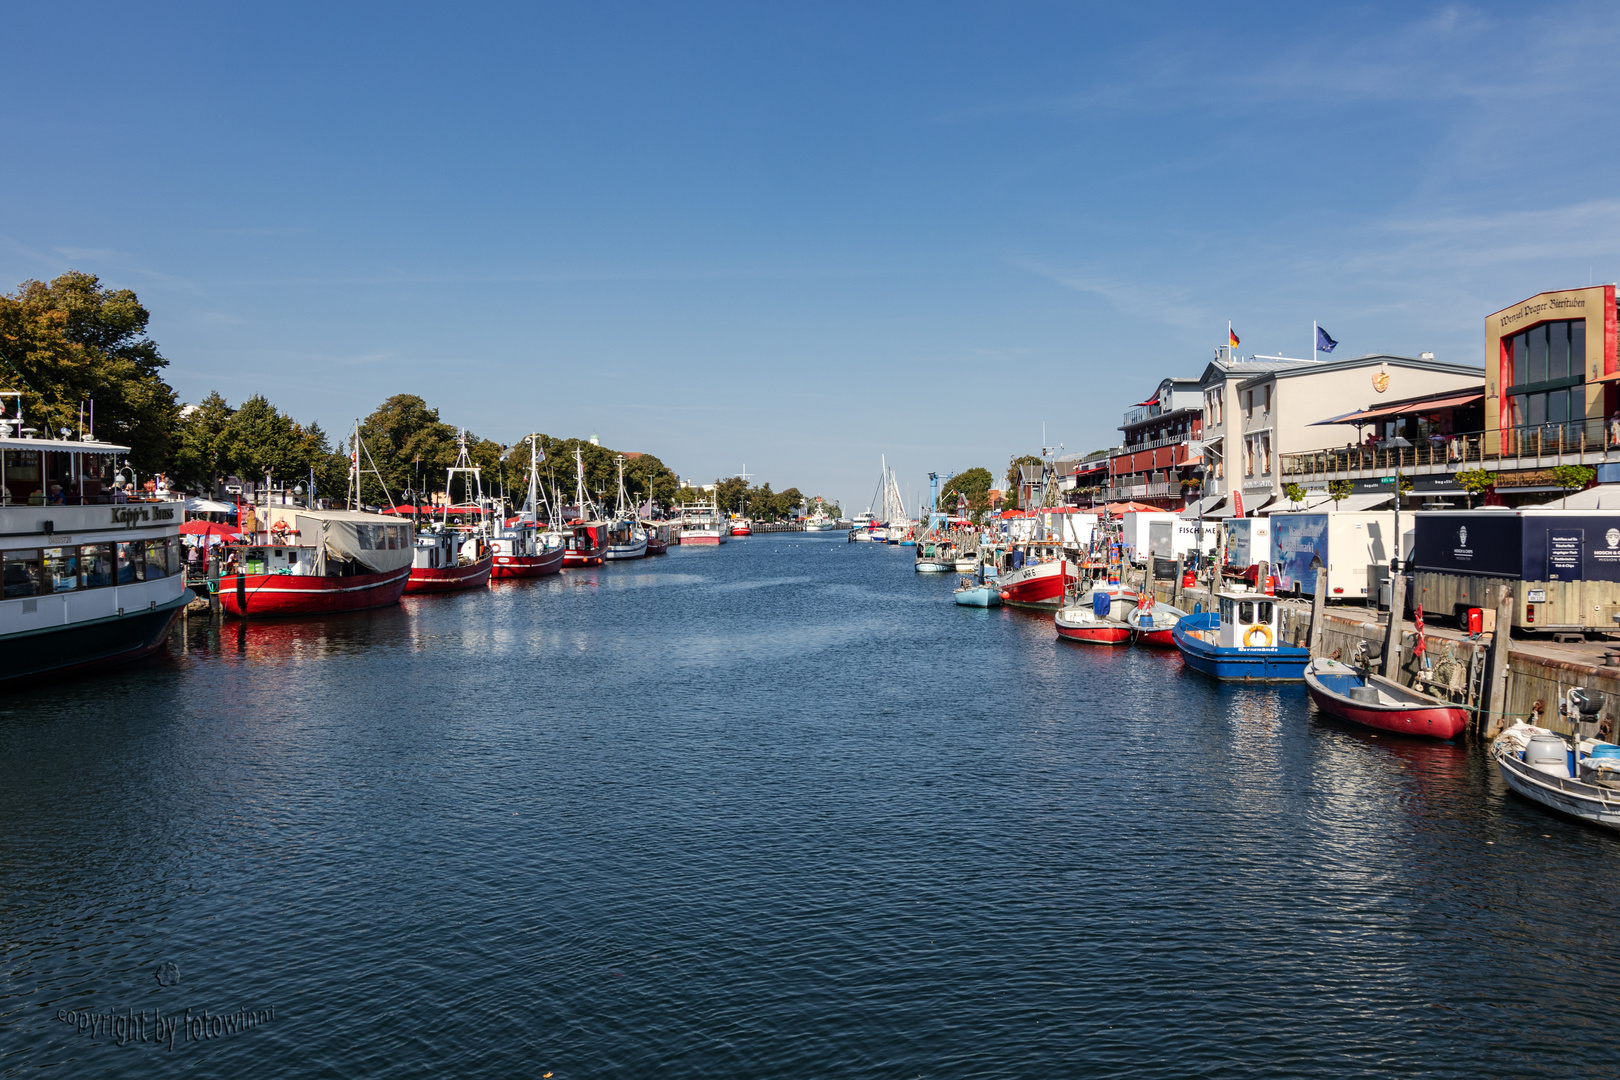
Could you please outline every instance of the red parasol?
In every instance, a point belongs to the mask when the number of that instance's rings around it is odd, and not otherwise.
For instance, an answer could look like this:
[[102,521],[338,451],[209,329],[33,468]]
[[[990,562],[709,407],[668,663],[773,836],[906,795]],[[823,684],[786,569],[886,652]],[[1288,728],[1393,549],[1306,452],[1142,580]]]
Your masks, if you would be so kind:
[[214,536],[235,539],[241,536],[241,530],[225,524],[200,520],[191,520],[182,524],[178,531],[183,535]]

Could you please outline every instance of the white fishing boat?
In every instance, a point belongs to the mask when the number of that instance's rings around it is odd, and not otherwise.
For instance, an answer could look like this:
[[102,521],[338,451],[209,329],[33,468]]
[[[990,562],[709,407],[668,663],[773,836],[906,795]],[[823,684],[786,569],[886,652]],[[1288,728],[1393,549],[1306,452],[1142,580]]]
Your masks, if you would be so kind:
[[719,511],[715,501],[682,504],[679,522],[681,545],[713,546],[726,543],[729,538],[729,525]]
[[[1508,787],[1518,794],[1556,812],[1603,827],[1620,830],[1620,746],[1594,740],[1570,739],[1544,728],[1518,722],[1505,729],[1492,744],[1492,754]],[[1587,723],[1596,723],[1601,705],[1601,694],[1577,687],[1566,693],[1565,712],[1579,730]]]
[[608,561],[626,561],[645,557],[648,550],[648,534],[628,496],[624,481],[624,455],[616,455],[615,460],[618,472],[618,485],[616,509],[607,531],[607,547],[603,557]]
[[837,520],[825,512],[825,504],[818,501],[816,509],[805,520],[805,532],[821,532],[836,531],[840,525]]

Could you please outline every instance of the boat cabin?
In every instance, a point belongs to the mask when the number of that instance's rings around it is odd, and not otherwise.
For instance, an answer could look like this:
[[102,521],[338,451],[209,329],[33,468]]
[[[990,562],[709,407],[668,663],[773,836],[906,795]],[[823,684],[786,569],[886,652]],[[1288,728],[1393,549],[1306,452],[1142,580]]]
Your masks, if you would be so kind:
[[417,533],[414,544],[412,567],[419,569],[433,569],[454,567],[475,562],[482,557],[481,538],[476,534],[469,534],[439,527]]
[[1219,633],[1217,644],[1223,648],[1247,649],[1276,647],[1280,642],[1280,607],[1273,595],[1247,593],[1222,593],[1218,595]]

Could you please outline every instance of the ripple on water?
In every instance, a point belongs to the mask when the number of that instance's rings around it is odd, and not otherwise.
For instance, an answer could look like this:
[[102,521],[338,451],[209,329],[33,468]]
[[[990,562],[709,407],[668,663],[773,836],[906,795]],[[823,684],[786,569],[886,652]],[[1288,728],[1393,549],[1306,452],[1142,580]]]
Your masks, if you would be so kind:
[[[58,1065],[68,1075],[168,1073],[178,1064],[219,1075],[465,1076],[800,1075],[1586,1075],[1613,1050],[1605,961],[1614,951],[1615,840],[1553,820],[1510,798],[1473,748],[1372,738],[1315,715],[1298,688],[1219,688],[1186,674],[1173,654],[1073,648],[1036,612],[955,608],[949,576],[914,575],[904,553],[813,537],[770,537],[330,620],[182,629],[168,658],[100,678],[11,694],[0,706],[1,901],[8,941],[0,1066],[10,1075]],[[75,1033],[56,1010],[273,1008],[276,1020],[250,1031],[161,1051]]]

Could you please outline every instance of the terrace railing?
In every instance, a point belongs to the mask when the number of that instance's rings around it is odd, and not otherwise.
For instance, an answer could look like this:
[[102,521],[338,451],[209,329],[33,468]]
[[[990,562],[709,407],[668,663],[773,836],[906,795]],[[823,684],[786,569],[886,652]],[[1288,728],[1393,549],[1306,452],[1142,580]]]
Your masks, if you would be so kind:
[[1493,471],[1546,467],[1564,464],[1591,464],[1620,459],[1620,417],[1598,418],[1501,429],[1494,450],[1483,432],[1470,432],[1432,438],[1409,448],[1388,449],[1371,446],[1350,446],[1280,454],[1281,475],[1291,480],[1392,474],[1396,469],[1418,472],[1454,471],[1470,468],[1484,468]]

